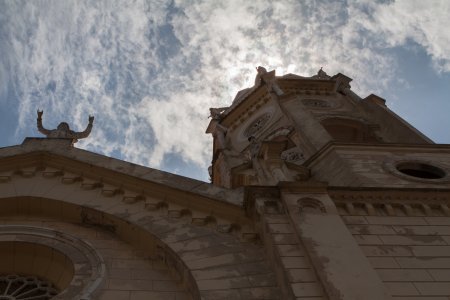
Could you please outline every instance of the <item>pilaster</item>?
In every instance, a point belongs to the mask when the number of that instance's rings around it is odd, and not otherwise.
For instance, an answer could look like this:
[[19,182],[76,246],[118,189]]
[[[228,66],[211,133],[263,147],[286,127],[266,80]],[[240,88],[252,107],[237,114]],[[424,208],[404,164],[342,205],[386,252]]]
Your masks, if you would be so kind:
[[310,183],[280,183],[280,191],[282,201],[298,238],[302,243],[321,282],[329,299],[350,300],[360,299],[369,300],[392,299],[378,276],[348,230],[338,213],[335,205],[329,196],[324,184]]

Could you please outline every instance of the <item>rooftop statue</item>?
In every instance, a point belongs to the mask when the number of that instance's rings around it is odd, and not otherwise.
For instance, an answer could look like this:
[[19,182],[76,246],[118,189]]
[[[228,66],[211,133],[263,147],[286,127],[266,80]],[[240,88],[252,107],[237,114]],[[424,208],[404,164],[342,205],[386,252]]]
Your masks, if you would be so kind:
[[277,82],[275,74],[275,70],[273,70],[269,72],[263,67],[261,66],[256,67],[257,74],[255,78],[255,84],[253,88],[254,89],[258,88],[258,87],[264,83],[267,85],[267,89],[268,89],[270,93],[274,93],[278,96],[280,96],[284,94]]
[[321,67],[317,74],[317,75],[312,76],[312,78],[319,79],[328,79],[332,78],[324,71],[323,72],[323,67]]
[[267,72],[266,68],[262,67],[263,66],[259,66],[256,68],[257,74],[255,78],[255,82],[254,86],[257,87],[262,84],[263,81],[262,78],[263,75],[267,74]]
[[37,121],[37,126],[38,130],[48,138],[59,138],[72,139],[72,143],[76,143],[80,139],[88,137],[91,131],[93,126],[94,116],[89,115],[89,123],[84,131],[80,132],[76,132],[70,129],[68,123],[62,122],[58,125],[56,129],[50,130],[43,127],[42,123],[42,119],[43,111],[38,110],[37,113],[38,116]]

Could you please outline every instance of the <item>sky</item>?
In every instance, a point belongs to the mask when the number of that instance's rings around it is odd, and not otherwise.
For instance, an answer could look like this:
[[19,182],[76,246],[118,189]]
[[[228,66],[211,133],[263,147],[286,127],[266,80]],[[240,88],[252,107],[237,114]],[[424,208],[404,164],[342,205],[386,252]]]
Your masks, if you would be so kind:
[[222,1],[211,0],[85,1],[17,1],[0,0],[0,147],[21,144],[24,138],[43,136],[36,130],[36,109],[44,110],[43,121],[45,128],[52,129],[64,120],[76,131],[85,130],[89,114],[95,115],[94,127],[89,137],[76,143],[76,147],[208,182],[207,168],[211,160],[212,138],[204,133],[209,122],[209,107],[229,106],[238,90],[254,85],[255,67],[260,65],[281,75],[289,73],[312,77],[322,66],[329,75],[342,73],[353,79],[352,90],[363,98],[372,93],[385,98],[390,108],[437,143],[450,143],[450,1],[427,0],[383,1],[232,0]]

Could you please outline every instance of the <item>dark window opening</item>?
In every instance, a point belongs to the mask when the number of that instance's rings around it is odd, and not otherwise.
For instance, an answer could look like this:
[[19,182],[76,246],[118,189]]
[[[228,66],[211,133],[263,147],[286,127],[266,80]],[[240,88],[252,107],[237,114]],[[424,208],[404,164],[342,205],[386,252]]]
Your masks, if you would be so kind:
[[420,163],[412,163],[408,162],[406,163],[402,163],[397,166],[397,170],[406,175],[418,178],[429,179],[440,179],[446,176],[445,171],[437,167],[431,165]]

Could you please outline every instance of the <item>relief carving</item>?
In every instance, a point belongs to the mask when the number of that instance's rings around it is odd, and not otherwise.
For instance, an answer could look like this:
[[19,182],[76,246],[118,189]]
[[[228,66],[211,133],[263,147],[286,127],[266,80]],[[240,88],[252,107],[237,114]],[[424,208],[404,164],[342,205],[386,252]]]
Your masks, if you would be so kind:
[[244,132],[244,136],[248,138],[255,135],[258,131],[264,127],[271,117],[271,114],[267,113],[265,113],[265,114],[261,116],[254,121],[246,128]]
[[282,152],[281,155],[281,159],[288,162],[294,162],[303,161],[304,159],[303,153],[301,153],[299,149],[296,147],[292,147],[294,148],[291,148]]

